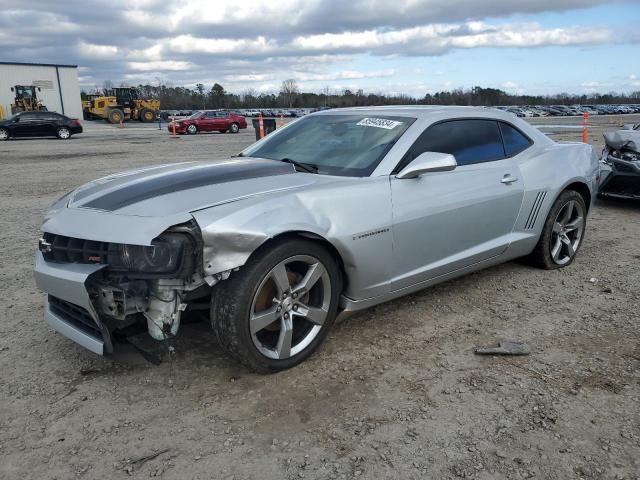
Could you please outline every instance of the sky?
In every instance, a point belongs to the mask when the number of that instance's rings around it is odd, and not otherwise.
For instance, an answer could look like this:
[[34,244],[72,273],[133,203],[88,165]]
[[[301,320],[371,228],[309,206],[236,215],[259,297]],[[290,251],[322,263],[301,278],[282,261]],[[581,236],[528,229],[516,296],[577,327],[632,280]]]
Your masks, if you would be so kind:
[[208,90],[216,81],[232,92],[277,92],[284,79],[295,79],[301,90],[311,92],[353,90],[393,94],[402,93],[417,97],[443,90],[478,86],[500,88],[510,93],[529,94],[632,92],[640,90],[640,0],[268,0],[221,1],[205,0],[63,0],[0,0],[0,61],[78,64],[81,87],[88,91],[109,81],[115,85],[162,84],[192,88],[202,82]]

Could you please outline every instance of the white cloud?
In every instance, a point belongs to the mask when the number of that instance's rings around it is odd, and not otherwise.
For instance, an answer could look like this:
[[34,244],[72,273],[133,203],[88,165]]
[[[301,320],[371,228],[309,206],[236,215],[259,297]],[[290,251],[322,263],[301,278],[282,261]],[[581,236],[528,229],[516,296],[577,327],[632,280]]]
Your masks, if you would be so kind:
[[142,62],[129,62],[128,66],[131,70],[140,71],[181,71],[188,70],[191,66],[190,62],[183,61],[161,60],[156,61]]
[[77,50],[82,57],[104,59],[109,58],[114,58],[118,55],[119,51],[118,46],[108,45],[104,45],[94,44],[80,40],[77,45]]

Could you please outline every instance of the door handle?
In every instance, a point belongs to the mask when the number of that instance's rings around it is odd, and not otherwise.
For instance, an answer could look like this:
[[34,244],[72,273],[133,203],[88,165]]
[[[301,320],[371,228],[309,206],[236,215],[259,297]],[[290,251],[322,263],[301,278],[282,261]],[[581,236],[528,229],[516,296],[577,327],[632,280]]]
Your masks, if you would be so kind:
[[501,183],[508,185],[517,181],[518,181],[518,177],[514,177],[509,174],[505,174],[501,180]]

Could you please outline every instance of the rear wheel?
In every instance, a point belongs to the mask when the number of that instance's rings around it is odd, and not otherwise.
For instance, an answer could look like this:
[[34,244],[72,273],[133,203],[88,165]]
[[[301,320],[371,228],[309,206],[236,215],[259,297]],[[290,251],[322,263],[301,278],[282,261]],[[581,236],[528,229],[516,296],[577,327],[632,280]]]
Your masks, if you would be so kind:
[[294,239],[277,243],[258,252],[239,271],[215,287],[212,297],[211,317],[212,325],[221,346],[231,355],[252,369],[262,372],[274,372],[292,367],[309,357],[321,344],[334,322],[336,316],[341,285],[341,275],[337,260],[323,247],[314,241]]
[[239,125],[236,123],[232,123],[229,128],[229,131],[234,134],[239,132]]
[[57,138],[65,140],[70,138],[71,134],[68,128],[66,127],[59,127],[56,132],[56,134]]
[[107,121],[112,124],[118,124],[124,121],[124,113],[122,110],[118,109],[110,109],[107,116]]
[[4,141],[8,140],[9,136],[9,134],[8,130],[4,128],[0,128],[0,141]]
[[529,258],[534,265],[546,269],[555,269],[567,266],[572,263],[583,240],[586,222],[586,205],[584,199],[578,192],[571,190],[566,190],[558,198],[552,207],[547,218],[539,241]]

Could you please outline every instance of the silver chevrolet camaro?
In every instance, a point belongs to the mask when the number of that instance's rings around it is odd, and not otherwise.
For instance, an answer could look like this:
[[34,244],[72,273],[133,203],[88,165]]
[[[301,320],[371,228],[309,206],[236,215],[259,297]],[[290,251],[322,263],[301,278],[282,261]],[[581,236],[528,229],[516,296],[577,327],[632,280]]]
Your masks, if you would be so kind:
[[380,107],[331,110],[306,116],[267,136],[229,160],[154,166],[109,176],[81,186],[56,201],[45,216],[35,267],[36,284],[48,295],[44,316],[49,326],[97,354],[112,354],[115,345],[129,333],[142,330],[158,341],[176,336],[183,316],[190,311],[205,309],[221,348],[248,366],[263,373],[289,368],[307,358],[323,341],[339,313],[360,310],[473,271],[523,256],[541,268],[552,269],[571,264],[583,240],[586,218],[599,177],[598,159],[587,144],[559,144],[511,114],[491,109],[459,107]]

